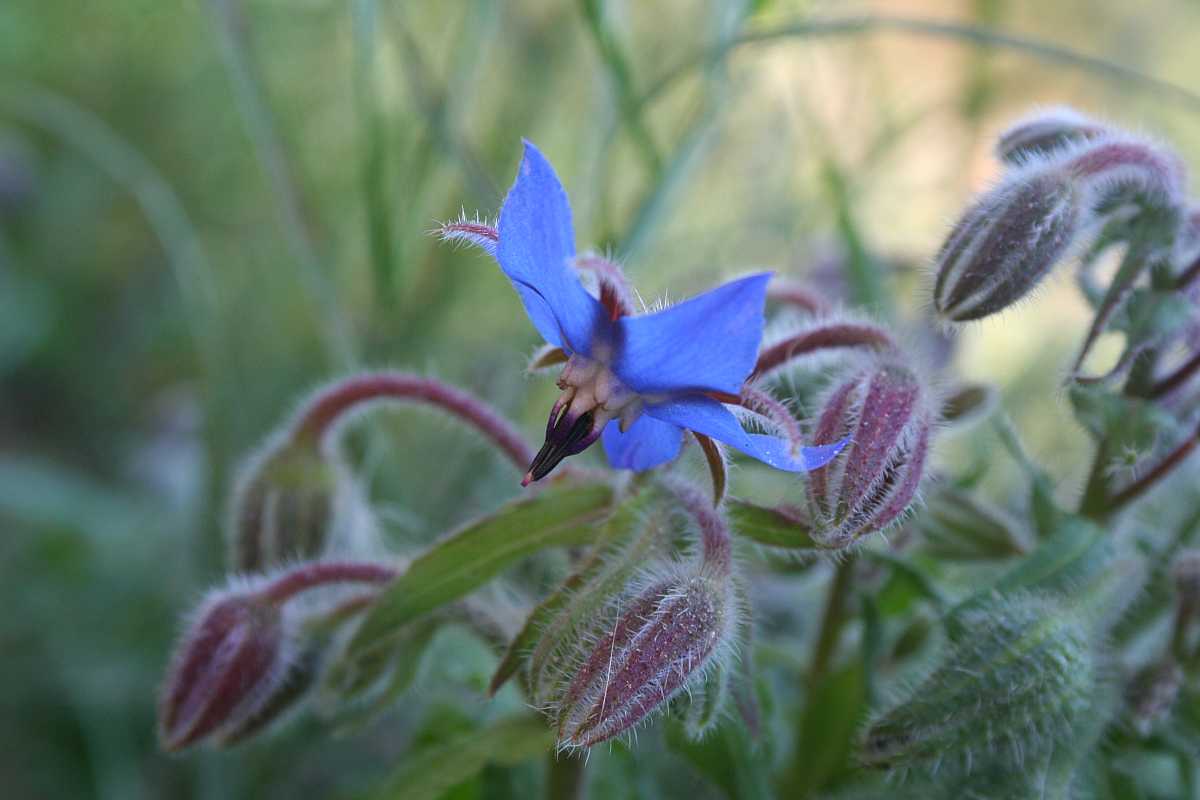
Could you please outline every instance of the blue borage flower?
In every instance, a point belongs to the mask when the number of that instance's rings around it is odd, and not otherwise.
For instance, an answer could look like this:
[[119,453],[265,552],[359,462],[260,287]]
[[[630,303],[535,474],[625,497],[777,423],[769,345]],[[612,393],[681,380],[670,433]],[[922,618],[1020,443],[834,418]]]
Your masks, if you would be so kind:
[[515,183],[503,203],[497,231],[481,221],[464,221],[443,229],[442,237],[475,243],[494,256],[518,293],[535,328],[548,343],[562,349],[568,360],[557,383],[562,392],[549,415],[545,444],[534,459],[522,483],[540,480],[566,457],[577,454],[601,438],[611,466],[618,469],[647,470],[674,459],[680,451],[685,428],[709,436],[774,467],[795,472],[817,469],[830,461],[845,443],[795,449],[779,437],[747,433],[721,400],[737,400],[756,362],[763,329],[765,296],[770,273],[749,275],[656,313],[627,316],[620,303],[603,303],[585,289],[576,272],[574,232],[568,198],[551,165],[528,141]]

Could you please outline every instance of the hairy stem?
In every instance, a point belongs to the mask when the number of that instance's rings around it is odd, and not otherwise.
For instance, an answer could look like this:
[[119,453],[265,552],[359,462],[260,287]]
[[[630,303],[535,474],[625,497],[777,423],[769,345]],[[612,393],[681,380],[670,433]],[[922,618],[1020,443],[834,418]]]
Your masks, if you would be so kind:
[[323,561],[306,564],[288,571],[271,581],[259,594],[263,600],[278,605],[305,591],[335,583],[386,583],[394,579],[399,573],[395,567],[373,562]]
[[822,350],[859,347],[879,350],[895,347],[894,342],[889,334],[880,327],[866,323],[837,323],[812,328],[789,337],[763,350],[749,380],[753,380],[784,366],[793,359]]
[[324,440],[346,414],[356,411],[365,404],[382,400],[394,400],[424,403],[441,409],[474,427],[500,449],[519,469],[524,470],[533,458],[533,451],[513,425],[487,404],[472,395],[434,379],[401,372],[379,372],[355,375],[337,382],[316,394],[301,411],[292,436],[298,439]]

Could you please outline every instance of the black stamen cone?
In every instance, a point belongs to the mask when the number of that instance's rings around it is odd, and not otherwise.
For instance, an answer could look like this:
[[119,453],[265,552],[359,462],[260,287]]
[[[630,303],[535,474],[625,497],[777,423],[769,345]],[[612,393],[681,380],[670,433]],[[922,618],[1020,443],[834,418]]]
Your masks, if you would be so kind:
[[581,415],[570,425],[566,426],[566,413],[565,409],[548,433],[545,443],[532,461],[526,477],[527,481],[537,481],[549,474],[564,458],[579,452],[584,448],[578,446],[591,434],[595,415],[590,411]]

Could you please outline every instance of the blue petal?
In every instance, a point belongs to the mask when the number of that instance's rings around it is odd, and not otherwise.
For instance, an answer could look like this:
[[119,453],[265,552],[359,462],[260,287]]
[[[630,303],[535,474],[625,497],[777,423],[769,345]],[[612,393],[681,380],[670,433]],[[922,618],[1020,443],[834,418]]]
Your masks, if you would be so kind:
[[723,442],[773,467],[790,472],[800,472],[815,469],[827,463],[843,448],[847,440],[831,445],[801,448],[798,459],[791,456],[788,443],[777,437],[747,433],[734,415],[719,402],[705,397],[693,396],[646,406],[644,414],[664,422],[696,431]]
[[763,330],[766,286],[771,273],[761,273],[729,283],[657,313],[623,318],[617,322],[617,346],[612,367],[615,373],[627,386],[642,394],[709,391],[739,394],[744,381],[755,366]]
[[516,180],[501,209],[499,223],[499,242],[496,255],[502,269],[512,281],[533,324],[546,341],[570,351],[590,355],[593,337],[607,330],[608,318],[599,302],[584,289],[571,263],[574,253],[574,236],[567,196],[552,167],[531,143],[525,141],[525,152]]
[[624,434],[620,431],[618,419],[611,421],[606,427],[602,435],[603,444],[610,464],[613,468],[640,471],[658,466],[675,458],[680,451],[683,433],[679,427],[642,414]]

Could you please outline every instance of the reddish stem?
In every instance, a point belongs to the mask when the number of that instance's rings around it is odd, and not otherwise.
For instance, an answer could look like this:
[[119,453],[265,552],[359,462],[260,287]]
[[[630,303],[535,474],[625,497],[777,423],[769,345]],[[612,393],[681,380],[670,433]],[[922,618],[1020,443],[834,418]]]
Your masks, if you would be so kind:
[[762,414],[780,429],[789,442],[793,455],[797,454],[803,445],[803,434],[798,423],[784,404],[768,394],[747,385],[742,388],[742,406],[748,409]]
[[1183,462],[1200,443],[1200,427],[1190,437],[1178,446],[1157,465],[1145,475],[1112,497],[1108,505],[1108,511],[1115,511],[1142,495],[1169,474],[1172,470]]
[[1153,400],[1169,394],[1185,384],[1200,371],[1200,353],[1198,353],[1169,375],[1153,385],[1147,396]]
[[272,580],[259,594],[262,600],[275,604],[285,602],[301,592],[335,583],[387,583],[398,576],[398,570],[390,566],[372,562],[351,562],[325,561],[305,564],[291,570]]
[[519,469],[524,470],[533,458],[533,451],[513,425],[487,404],[470,394],[436,380],[402,372],[379,372],[358,374],[338,381],[317,393],[301,411],[293,433],[296,439],[308,438],[319,441],[324,439],[346,413],[355,411],[363,404],[387,399],[392,400],[420,402],[437,407],[474,427],[498,447]]
[[663,480],[666,487],[678,499],[680,503],[696,522],[700,530],[703,562],[705,566],[716,570],[721,574],[727,575],[731,569],[732,561],[732,541],[729,528],[721,514],[713,508],[702,493],[689,483],[676,479]]
[[577,269],[594,271],[598,279],[601,302],[609,313],[612,320],[633,314],[632,292],[619,265],[603,257],[593,254],[585,254],[576,258],[574,263]]
[[894,347],[894,342],[886,332],[874,325],[857,323],[837,323],[809,329],[770,346],[761,353],[755,368],[749,380],[753,380],[782,366],[794,358],[824,349],[856,347],[879,349]]
[[1186,289],[1200,277],[1200,256],[1178,277],[1176,283],[1176,288],[1182,290]]
[[770,283],[767,292],[767,299],[787,305],[791,305],[813,314],[821,314],[830,311],[830,304],[817,293],[799,283],[783,280],[775,280]]

